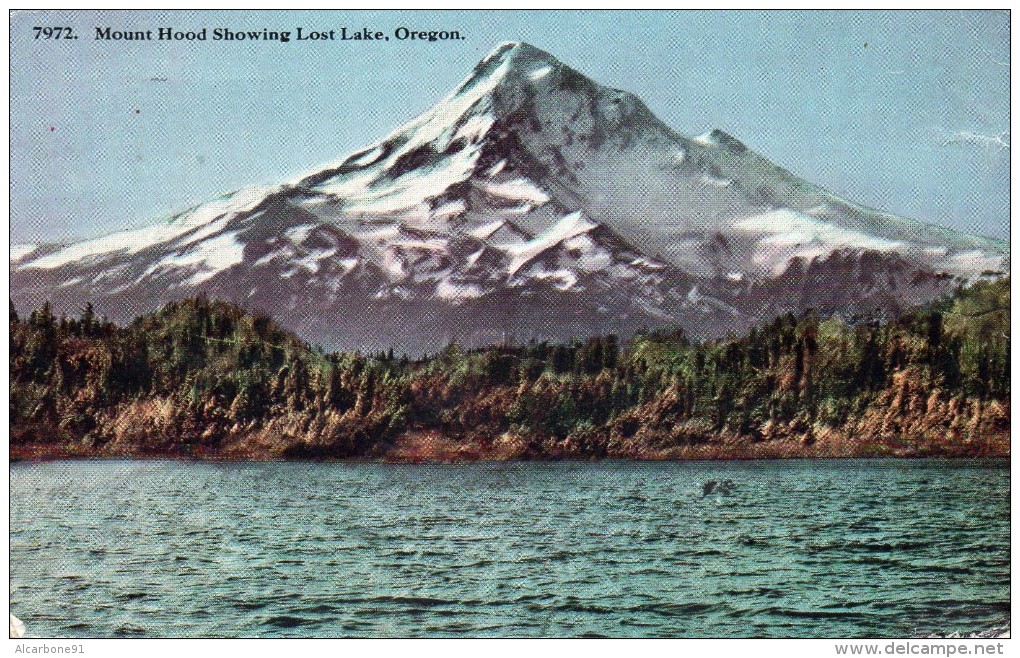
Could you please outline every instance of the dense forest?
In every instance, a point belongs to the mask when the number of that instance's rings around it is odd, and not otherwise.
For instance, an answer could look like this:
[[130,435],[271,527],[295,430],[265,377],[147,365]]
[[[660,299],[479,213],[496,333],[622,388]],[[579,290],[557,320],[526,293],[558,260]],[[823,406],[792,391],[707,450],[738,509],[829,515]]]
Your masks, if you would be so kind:
[[681,331],[641,333],[625,344],[611,335],[563,344],[534,343],[465,350],[453,345],[438,354],[415,360],[392,354],[323,353],[278,327],[269,317],[202,297],[175,302],[122,328],[98,318],[88,304],[77,318],[55,317],[47,304],[23,318],[10,307],[11,457],[149,455],[213,458],[360,458],[410,461],[535,458],[703,458],[826,456],[971,456],[1008,454],[1010,372],[1009,279],[979,283],[893,321],[849,324],[838,318],[786,315],[740,338],[700,343],[689,341]]

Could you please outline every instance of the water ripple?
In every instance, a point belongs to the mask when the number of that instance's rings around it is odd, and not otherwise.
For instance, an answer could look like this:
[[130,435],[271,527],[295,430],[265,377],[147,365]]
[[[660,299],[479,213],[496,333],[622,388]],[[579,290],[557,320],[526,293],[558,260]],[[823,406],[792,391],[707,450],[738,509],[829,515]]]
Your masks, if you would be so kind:
[[[975,631],[1009,625],[1009,461],[827,461],[663,463],[587,462],[442,465],[139,462],[131,461],[18,463],[11,466],[11,606],[35,635],[59,637],[419,637],[895,637]],[[738,485],[733,496],[702,497],[703,482],[730,478]]]

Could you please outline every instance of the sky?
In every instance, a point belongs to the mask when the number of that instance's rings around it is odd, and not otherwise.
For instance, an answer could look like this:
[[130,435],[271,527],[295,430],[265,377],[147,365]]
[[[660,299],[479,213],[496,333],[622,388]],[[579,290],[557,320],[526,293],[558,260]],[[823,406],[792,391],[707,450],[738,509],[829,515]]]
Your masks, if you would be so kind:
[[[100,12],[70,10],[16,13],[11,20],[11,242],[65,242],[147,224],[239,187],[287,181],[381,138],[442,98],[491,50],[504,41],[528,41],[604,85],[636,93],[665,124],[690,137],[720,127],[777,164],[856,203],[973,233],[1007,239],[1009,234],[1009,14],[1002,11],[889,12],[713,11],[610,12],[606,11],[252,11]],[[175,30],[337,30],[344,25],[350,33],[367,26],[391,35],[396,28],[459,30],[465,39],[433,43],[402,41],[180,42],[95,40],[96,26],[129,31],[171,27]],[[70,25],[79,38],[58,41],[33,38],[36,25]]]

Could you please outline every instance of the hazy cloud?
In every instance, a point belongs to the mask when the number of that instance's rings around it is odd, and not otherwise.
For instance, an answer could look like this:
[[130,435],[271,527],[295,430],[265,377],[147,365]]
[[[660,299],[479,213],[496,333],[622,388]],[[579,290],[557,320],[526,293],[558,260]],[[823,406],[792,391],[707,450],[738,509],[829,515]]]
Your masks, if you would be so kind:
[[983,134],[967,130],[951,132],[938,129],[938,138],[941,146],[960,145],[968,145],[990,150],[1010,150],[1010,132],[1006,131],[993,135]]

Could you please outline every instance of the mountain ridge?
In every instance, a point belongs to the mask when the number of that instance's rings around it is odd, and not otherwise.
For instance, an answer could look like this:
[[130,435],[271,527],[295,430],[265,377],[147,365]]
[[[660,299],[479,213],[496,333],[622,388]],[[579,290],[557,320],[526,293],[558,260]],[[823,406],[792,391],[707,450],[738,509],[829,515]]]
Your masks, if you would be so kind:
[[[86,297],[111,316],[127,319],[174,298],[204,292],[275,313],[282,308],[286,325],[332,347],[431,351],[457,336],[472,346],[512,333],[522,338],[555,339],[614,330],[629,334],[644,326],[678,325],[703,337],[739,332],[809,302],[824,312],[895,314],[962,284],[1008,270],[1008,245],[857,206],[776,166],[721,129],[689,139],[664,124],[633,94],[600,86],[535,46],[510,41],[491,52],[460,85],[432,108],[379,140],[313,172],[278,185],[242,189],[173,216],[170,221],[59,247],[12,247],[12,298],[21,305],[37,305],[45,296],[61,309]],[[859,288],[847,296],[846,276]],[[389,336],[400,345],[375,344]]]

